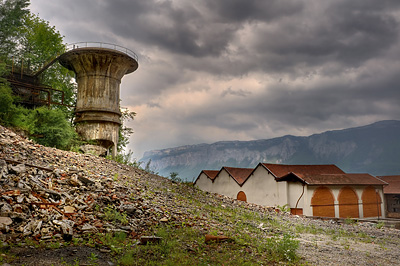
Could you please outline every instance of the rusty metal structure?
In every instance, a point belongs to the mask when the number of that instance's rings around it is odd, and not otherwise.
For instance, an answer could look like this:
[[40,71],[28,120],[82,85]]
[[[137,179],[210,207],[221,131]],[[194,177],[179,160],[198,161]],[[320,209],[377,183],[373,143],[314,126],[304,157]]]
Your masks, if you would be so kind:
[[[28,69],[24,69],[22,65],[21,69],[14,68],[14,63],[10,70],[10,74],[6,78],[10,85],[18,103],[28,108],[34,108],[39,107],[45,105],[49,106],[52,105],[60,105],[70,107],[74,107],[64,103],[64,92],[60,90],[41,84],[40,80],[37,73],[31,73]],[[39,74],[43,72],[46,69],[42,68]]]
[[134,72],[138,67],[138,58],[136,54],[128,49],[117,45],[97,42],[84,42],[68,45],[68,51],[58,57],[60,64],[70,70],[74,71],[76,75],[76,81],[78,85],[75,114],[76,130],[84,139],[95,141],[97,146],[103,147],[106,150],[112,149],[112,155],[116,156],[119,133],[119,128],[121,124],[120,97],[120,85],[122,77],[127,74]]

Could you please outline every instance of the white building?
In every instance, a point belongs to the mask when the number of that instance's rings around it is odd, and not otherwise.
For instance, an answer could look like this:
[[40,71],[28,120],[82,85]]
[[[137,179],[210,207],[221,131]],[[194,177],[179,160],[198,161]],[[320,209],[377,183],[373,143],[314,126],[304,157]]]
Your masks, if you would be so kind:
[[385,207],[383,193],[383,186],[388,184],[383,181],[368,174],[347,174],[335,165],[288,165],[260,163],[255,169],[243,168],[224,167],[217,173],[213,171],[212,178],[206,175],[207,171],[202,171],[194,184],[203,190],[220,194],[260,205],[271,206],[282,206],[286,205],[291,208],[292,213],[310,216],[351,218],[385,217]]

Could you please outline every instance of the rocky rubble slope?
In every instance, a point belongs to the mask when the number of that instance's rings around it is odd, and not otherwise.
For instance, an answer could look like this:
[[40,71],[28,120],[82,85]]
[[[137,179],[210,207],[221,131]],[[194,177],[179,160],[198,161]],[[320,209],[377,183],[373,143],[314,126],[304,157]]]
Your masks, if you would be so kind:
[[[169,192],[171,188],[178,185],[165,178],[107,159],[90,155],[79,154],[42,146],[24,138],[0,126],[0,228],[7,238],[13,238],[17,241],[24,237],[32,237],[37,240],[43,240],[55,238],[70,240],[74,236],[84,233],[93,232],[123,231],[131,234],[140,235],[143,230],[156,223],[179,221],[184,214],[186,219],[188,214],[183,212],[187,206],[182,206],[174,200],[175,196]],[[111,223],[117,219],[119,223]]]
[[[283,212],[277,213],[274,209],[241,202],[222,196],[202,192],[190,186],[172,182],[165,178],[103,158],[63,151],[38,145],[5,128],[0,127],[0,235],[3,247],[20,243],[19,247],[26,247],[27,239],[34,241],[60,244],[89,237],[91,233],[114,232],[124,232],[132,238],[140,240],[153,225],[166,224],[177,226],[189,226],[205,233],[216,231],[229,235],[239,226],[250,226],[253,231],[242,232],[254,238],[265,238],[289,229],[300,242],[299,254],[302,262],[318,265],[394,265],[398,263],[399,251],[399,231],[393,228],[379,227],[372,223],[345,224],[334,221],[323,221],[294,216]],[[251,220],[243,221],[233,221],[228,219],[231,214],[245,210],[271,221],[274,227]],[[23,250],[20,260],[12,265],[50,265],[38,260],[42,252],[35,254],[34,250],[29,251]],[[104,260],[99,261],[97,265],[113,265],[107,247],[100,250],[90,250],[90,252],[102,252]],[[77,248],[70,250],[66,247],[63,251],[59,250],[59,255],[67,249],[65,256],[77,255]],[[222,209],[232,210],[228,216],[221,212],[215,213],[209,211]],[[57,254],[57,250],[52,250],[52,255]],[[87,251],[83,256],[88,257]]]

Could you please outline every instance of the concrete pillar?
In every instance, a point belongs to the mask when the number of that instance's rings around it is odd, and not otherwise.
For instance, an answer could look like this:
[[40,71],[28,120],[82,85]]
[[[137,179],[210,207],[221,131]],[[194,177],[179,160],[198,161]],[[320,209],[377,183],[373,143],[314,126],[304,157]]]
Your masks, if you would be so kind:
[[359,215],[360,218],[364,218],[363,207],[363,203],[361,199],[358,200]]
[[113,49],[94,47],[75,48],[60,56],[59,61],[63,66],[75,72],[78,86],[76,107],[75,114],[75,120],[77,131],[85,140],[93,140],[95,144],[107,149],[112,148],[112,155],[115,156],[117,151],[118,137],[119,127],[121,123],[120,119],[121,115],[119,103],[120,101],[120,85],[122,77],[126,74],[134,72],[138,67],[138,63],[136,59],[125,53]]
[[338,218],[340,217],[339,212],[339,202],[338,200],[334,200],[334,205],[335,217]]

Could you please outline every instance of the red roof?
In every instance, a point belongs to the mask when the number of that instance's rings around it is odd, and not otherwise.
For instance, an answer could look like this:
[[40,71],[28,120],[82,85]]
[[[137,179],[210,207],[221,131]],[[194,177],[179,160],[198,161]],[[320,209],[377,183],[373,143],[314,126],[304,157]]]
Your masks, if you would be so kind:
[[400,175],[395,175],[393,176],[378,176],[379,178],[388,183],[388,186],[384,187],[384,194],[400,194]]
[[278,178],[277,177],[277,181],[300,181],[308,185],[386,185],[386,183],[379,179],[369,174],[345,174],[347,173],[339,174],[307,174],[297,175],[297,173],[290,173],[285,176]]
[[251,168],[241,168],[227,167],[223,167],[221,170],[221,172],[224,168],[232,178],[240,185],[242,185],[247,179],[253,171],[255,169]]
[[262,163],[263,166],[277,178],[285,176],[289,174],[290,173],[294,173],[298,176],[301,176],[305,174],[309,175],[320,174],[345,174],[345,172],[343,171],[335,165],[290,165],[276,164]]
[[209,178],[212,180],[216,179],[215,178],[219,172],[219,170],[203,170],[202,172]]
[[199,175],[194,182],[195,185],[203,172],[207,177],[213,181],[214,181],[215,178],[219,172],[219,170],[202,170]]

